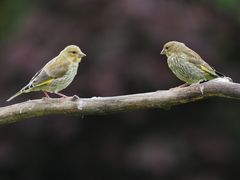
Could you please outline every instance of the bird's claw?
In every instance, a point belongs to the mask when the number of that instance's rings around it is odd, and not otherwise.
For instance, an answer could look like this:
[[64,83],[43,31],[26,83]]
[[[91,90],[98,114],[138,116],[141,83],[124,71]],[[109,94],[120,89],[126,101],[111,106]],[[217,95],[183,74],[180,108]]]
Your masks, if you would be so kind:
[[43,101],[48,100],[52,98],[49,97],[42,97],[42,100],[45,100]]
[[204,85],[202,83],[205,81],[199,81],[199,82],[189,85],[191,86],[195,86],[196,85],[197,86],[198,84],[199,88],[199,89],[202,95],[204,95]]
[[199,84],[200,91],[203,96],[204,94],[204,85],[203,84]]

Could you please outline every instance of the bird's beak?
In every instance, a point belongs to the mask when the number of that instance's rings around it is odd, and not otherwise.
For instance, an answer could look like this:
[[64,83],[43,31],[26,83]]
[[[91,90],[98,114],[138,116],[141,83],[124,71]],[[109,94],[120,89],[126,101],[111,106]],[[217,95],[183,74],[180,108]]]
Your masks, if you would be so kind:
[[162,51],[159,53],[163,55],[166,53],[164,48],[163,50],[162,48]]
[[79,58],[85,57],[86,55],[86,53],[85,55],[82,51],[79,55]]

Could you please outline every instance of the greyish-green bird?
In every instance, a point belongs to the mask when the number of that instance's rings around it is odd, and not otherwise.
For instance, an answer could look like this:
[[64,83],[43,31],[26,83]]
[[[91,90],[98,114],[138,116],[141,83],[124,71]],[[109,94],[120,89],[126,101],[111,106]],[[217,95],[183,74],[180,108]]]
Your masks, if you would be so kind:
[[225,77],[224,75],[218,72],[208,64],[195,52],[191,49],[189,48],[183,43],[175,41],[171,41],[167,43],[166,43],[163,48],[160,54],[165,54],[167,57],[167,62],[169,67],[172,71],[179,79],[183,81],[189,85],[206,81],[216,78],[221,77]]
[[56,94],[63,97],[68,97],[63,94],[62,94],[58,92],[66,88],[73,80],[77,73],[79,63],[81,62],[82,57],[86,56],[80,49],[78,46],[74,45],[70,45],[61,51],[59,55],[50,61],[39,71],[35,74],[28,84],[19,91],[14,95],[7,100],[8,101],[9,101],[18,96],[24,93],[27,93],[35,91],[43,91],[45,95],[45,96],[49,98],[47,92]]

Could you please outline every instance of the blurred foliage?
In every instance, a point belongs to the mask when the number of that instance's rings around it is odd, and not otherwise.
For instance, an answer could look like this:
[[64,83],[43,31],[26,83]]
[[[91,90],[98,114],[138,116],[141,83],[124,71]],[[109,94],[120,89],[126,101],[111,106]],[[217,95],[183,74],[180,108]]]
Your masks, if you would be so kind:
[[237,0],[215,0],[213,1],[214,3],[212,4],[216,6],[216,9],[219,9],[225,12],[226,13],[230,14],[232,17],[232,18],[237,20],[240,26],[240,2]]
[[[176,40],[183,42],[200,54],[202,58],[221,72],[231,77],[236,82],[240,81],[239,70],[240,48],[239,9],[238,2],[233,0],[198,1],[188,0],[123,0],[119,1],[103,0],[40,0],[36,1],[20,0],[11,1],[3,0],[0,3],[0,62],[1,106],[10,105],[4,101],[27,83],[34,74],[49,60],[55,56],[68,44],[77,44],[87,56],[81,63],[79,67],[79,73],[73,82],[63,93],[70,95],[76,94],[80,97],[109,96],[152,91],[174,87],[182,83],[171,73],[167,66],[165,57],[159,54],[165,41]],[[65,116],[51,116],[43,118],[39,118],[0,127],[0,179],[124,179],[153,180],[157,179],[174,180],[210,180],[239,179],[240,147],[240,121],[239,102],[227,99],[210,99],[176,107],[167,111],[159,109],[133,112],[104,116],[73,117]],[[13,103],[42,97],[42,92],[36,92],[18,97]]]
[[238,0],[214,0],[217,6],[218,6],[224,9],[229,10],[234,10],[234,8],[238,8],[239,2]]
[[29,7],[29,1],[27,0],[13,0],[15,1],[9,0],[1,0],[0,3],[0,42],[4,40],[4,38],[6,38],[12,33],[17,33],[18,29],[21,24],[26,13]]

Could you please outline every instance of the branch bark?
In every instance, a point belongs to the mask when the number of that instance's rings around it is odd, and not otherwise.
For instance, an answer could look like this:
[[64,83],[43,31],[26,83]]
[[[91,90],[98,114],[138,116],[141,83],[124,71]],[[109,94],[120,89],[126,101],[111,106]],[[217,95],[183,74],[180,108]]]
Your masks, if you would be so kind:
[[77,115],[96,115],[137,110],[155,108],[159,108],[168,109],[174,106],[191,102],[211,97],[220,97],[236,99],[240,100],[240,84],[231,82],[224,80],[215,79],[201,84],[189,86],[184,88],[178,88],[167,90],[162,90],[154,92],[119,96],[109,97],[76,98],[78,96],[68,97],[70,98],[43,99],[31,100],[24,102],[0,108],[0,124],[5,124],[14,122],[29,118],[36,117],[46,116],[52,114]]

